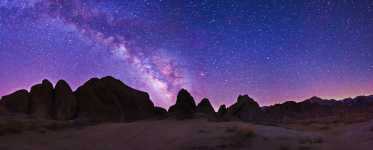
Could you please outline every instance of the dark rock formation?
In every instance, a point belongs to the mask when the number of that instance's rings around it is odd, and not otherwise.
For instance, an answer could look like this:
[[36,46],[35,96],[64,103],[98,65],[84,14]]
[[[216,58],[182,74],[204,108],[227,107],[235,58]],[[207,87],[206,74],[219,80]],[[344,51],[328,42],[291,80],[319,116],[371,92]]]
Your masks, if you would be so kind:
[[218,112],[217,113],[218,117],[223,117],[227,112],[226,104],[225,106],[224,104],[220,106]]
[[88,118],[103,121],[107,120],[112,121],[133,121],[148,118],[154,116],[154,105],[150,99],[148,94],[144,92],[133,89],[124,84],[120,81],[111,77],[104,77],[106,78],[99,79],[95,78],[91,79],[82,86],[78,88],[75,93],[78,103],[78,117]]
[[210,102],[207,98],[205,98],[201,100],[201,102],[197,105],[196,112],[198,113],[205,114],[211,116],[216,116],[216,115],[215,111]]
[[29,99],[29,94],[27,90],[20,90],[6,96],[3,96],[0,102],[0,105],[2,105],[4,110],[6,109],[7,111],[17,113],[28,113]]
[[51,118],[53,101],[53,87],[52,83],[47,80],[43,80],[41,84],[34,85],[31,89],[30,96],[30,115],[31,113],[34,117],[43,118]]
[[271,106],[263,108],[265,116],[261,116],[263,117],[259,119],[266,122],[268,121],[273,122],[287,121],[285,120],[290,117],[296,117],[301,111],[301,109],[300,105],[293,101],[288,101],[281,104],[278,104]]
[[178,93],[176,104],[170,107],[168,112],[162,108],[154,106],[147,93],[131,88],[120,81],[111,77],[105,77],[100,79],[96,78],[91,79],[83,85],[73,92],[67,83],[62,80],[57,83],[54,90],[53,85],[47,80],[43,80],[43,82],[32,87],[30,92],[23,90],[18,91],[3,97],[0,103],[0,114],[6,116],[15,113],[28,114],[34,117],[45,119],[68,120],[72,119],[94,121],[133,121],[155,117],[154,118],[162,119],[168,117],[173,117],[179,119],[183,119],[203,117],[213,120],[227,121],[230,120],[238,120],[262,123],[280,123],[304,120],[320,120],[320,118],[327,118],[326,120],[348,120],[345,122],[373,119],[373,96],[360,96],[337,101],[332,99],[330,100],[317,97],[313,97],[301,102],[288,101],[283,103],[261,108],[256,102],[247,95],[239,96],[236,103],[228,108],[222,104],[216,114],[208,99],[204,99],[196,106],[194,99],[189,92],[183,89]]
[[6,106],[4,106],[0,104],[0,117],[3,113],[4,115],[7,111],[5,107]]
[[348,116],[356,115],[362,118],[373,118],[373,97],[367,96],[360,96],[355,98],[350,98],[338,101],[334,100],[322,99],[318,97],[312,97],[306,100],[296,103],[298,102],[289,101],[281,104],[277,104],[272,106],[266,107],[264,110],[264,115],[262,121],[283,122],[295,121],[300,120],[311,120],[309,119],[319,120],[326,117],[326,120],[331,120],[332,117],[335,120],[346,120],[346,118],[352,118]]
[[118,115],[122,114],[119,107],[114,107],[116,106],[109,103],[107,101],[106,104],[102,102],[102,100],[98,97],[97,93],[102,92],[99,88],[104,89],[98,78],[92,78],[83,85],[78,88],[74,93],[77,100],[77,117],[91,119],[104,120],[113,120],[113,118],[116,118],[119,122],[121,118]]
[[154,109],[155,113],[155,116],[160,119],[165,118],[167,115],[167,110],[163,108],[159,107],[155,107]]
[[189,118],[193,117],[193,116],[196,111],[196,105],[194,99],[187,90],[183,89],[179,91],[177,98],[176,104],[170,107],[168,113],[169,111],[170,116],[175,117],[181,119]]
[[54,103],[54,118],[57,120],[69,120],[73,118],[76,113],[77,102],[74,94],[67,82],[63,81],[65,80],[61,80],[57,82],[54,92],[55,96]]
[[254,121],[257,117],[261,111],[261,110],[257,102],[256,102],[247,95],[243,95],[243,96],[240,95],[237,100],[237,102],[228,108],[227,116],[228,115],[229,115],[228,117],[238,118],[239,120],[246,121]]

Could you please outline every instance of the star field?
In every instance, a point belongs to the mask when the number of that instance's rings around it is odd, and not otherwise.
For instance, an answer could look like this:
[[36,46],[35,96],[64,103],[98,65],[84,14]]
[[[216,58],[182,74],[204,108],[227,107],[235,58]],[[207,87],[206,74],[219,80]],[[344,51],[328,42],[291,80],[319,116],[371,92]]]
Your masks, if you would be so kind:
[[178,89],[187,88],[198,100],[207,96],[215,107],[223,103],[232,104],[238,94],[247,94],[253,97],[263,106],[290,100],[301,100],[313,96],[338,99],[352,96],[373,94],[373,0],[345,0],[337,1],[329,0],[295,1],[289,0],[237,1],[194,0],[182,1],[160,0],[130,1],[110,0],[106,1],[94,0],[90,1],[78,0],[0,0],[0,95],[8,94],[18,89],[27,88],[45,78],[55,82],[60,79],[66,79],[74,89],[90,78],[110,75],[119,78],[125,83],[137,89],[147,91],[156,105],[167,106],[174,103]]

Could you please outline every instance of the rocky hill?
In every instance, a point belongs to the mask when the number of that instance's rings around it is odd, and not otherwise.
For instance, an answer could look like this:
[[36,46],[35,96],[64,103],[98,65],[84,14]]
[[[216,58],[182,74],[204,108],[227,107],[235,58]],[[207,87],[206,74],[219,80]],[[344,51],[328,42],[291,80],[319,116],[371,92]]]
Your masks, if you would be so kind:
[[120,81],[111,77],[105,77],[100,79],[96,78],[92,78],[73,92],[68,84],[62,80],[58,81],[55,87],[47,80],[43,80],[41,84],[38,84],[32,87],[30,92],[23,90],[17,91],[12,94],[2,97],[0,104],[5,108],[6,112],[13,113],[21,113],[29,115],[36,118],[60,120],[69,120],[77,118],[101,121],[132,121],[150,118],[156,116],[156,109],[154,106],[147,93],[131,88]]
[[216,113],[209,100],[205,98],[197,105],[192,95],[185,89],[180,90],[177,97],[176,104],[171,106],[168,110],[154,106],[147,93],[131,88],[120,81],[112,77],[105,77],[103,78],[92,78],[74,91],[73,92],[68,83],[62,80],[58,81],[55,87],[47,80],[43,80],[42,83],[32,86],[30,92],[26,90],[20,90],[6,96],[3,96],[0,102],[0,113],[21,114],[25,114],[30,117],[63,121],[77,119],[85,119],[97,121],[127,122],[152,118],[161,119],[167,118],[186,119],[199,117],[203,117],[218,121],[239,120],[249,122],[270,123],[279,123],[302,120],[317,119],[328,117],[334,117],[334,119],[345,119],[356,118],[356,113],[360,118],[367,119],[372,118],[373,110],[373,96],[359,96],[355,98],[350,98],[342,100],[328,100],[315,97],[299,102],[289,101],[279,104],[264,107],[260,107],[258,103],[247,95],[242,95],[238,96],[236,103],[228,107],[222,105]]

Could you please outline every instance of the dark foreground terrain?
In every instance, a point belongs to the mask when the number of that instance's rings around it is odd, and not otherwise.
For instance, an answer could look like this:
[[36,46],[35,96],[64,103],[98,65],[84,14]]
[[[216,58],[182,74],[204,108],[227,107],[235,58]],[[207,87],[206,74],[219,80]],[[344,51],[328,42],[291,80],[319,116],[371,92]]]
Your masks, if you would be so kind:
[[27,131],[20,133],[0,136],[0,149],[5,150],[101,150],[105,149],[116,150],[173,150],[177,149],[194,150],[216,149],[221,150],[244,149],[250,149],[263,150],[263,149],[274,150],[371,150],[373,143],[372,121],[347,125],[328,125],[329,129],[319,128],[318,124],[298,125],[293,128],[259,125],[240,122],[209,122],[205,120],[194,120],[164,120],[142,121],[130,123],[107,123],[81,128],[69,128],[58,130]]
[[117,149],[136,150],[157,149],[161,150],[174,149],[196,150],[215,149],[242,149],[305,150],[341,150],[346,149],[363,150],[370,150],[373,146],[373,96],[361,96],[339,100],[329,100],[313,97],[301,102],[288,101],[283,103],[270,106],[262,107],[247,95],[240,95],[232,106],[222,105],[216,113],[207,98],[203,99],[197,105],[191,93],[183,89],[178,93],[176,104],[167,109],[154,106],[147,93],[132,88],[112,77],[105,77],[100,79],[96,78],[91,79],[73,92],[67,82],[61,80],[54,86],[47,80],[32,87],[30,91],[20,90],[12,94],[2,97],[0,104],[0,150],[90,150]]

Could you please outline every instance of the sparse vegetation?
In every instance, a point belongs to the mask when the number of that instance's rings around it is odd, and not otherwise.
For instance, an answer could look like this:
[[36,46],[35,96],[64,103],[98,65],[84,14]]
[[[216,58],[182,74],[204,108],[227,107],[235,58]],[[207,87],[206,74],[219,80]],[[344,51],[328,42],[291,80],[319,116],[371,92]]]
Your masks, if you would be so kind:
[[255,131],[253,126],[243,126],[245,127],[240,127],[238,131],[238,133],[242,136],[246,137],[247,138],[251,138],[255,136]]
[[300,139],[299,142],[301,144],[318,144],[323,143],[323,139],[320,137],[316,137],[318,138],[308,138]]
[[250,125],[247,125],[243,126],[232,126],[225,129],[226,134],[227,132],[231,136],[224,138],[224,140],[223,140],[225,144],[222,144],[217,147],[220,148],[224,149],[228,147],[234,149],[238,149],[242,147],[246,147],[249,146],[250,142],[251,139],[255,137],[255,131],[254,126]]

